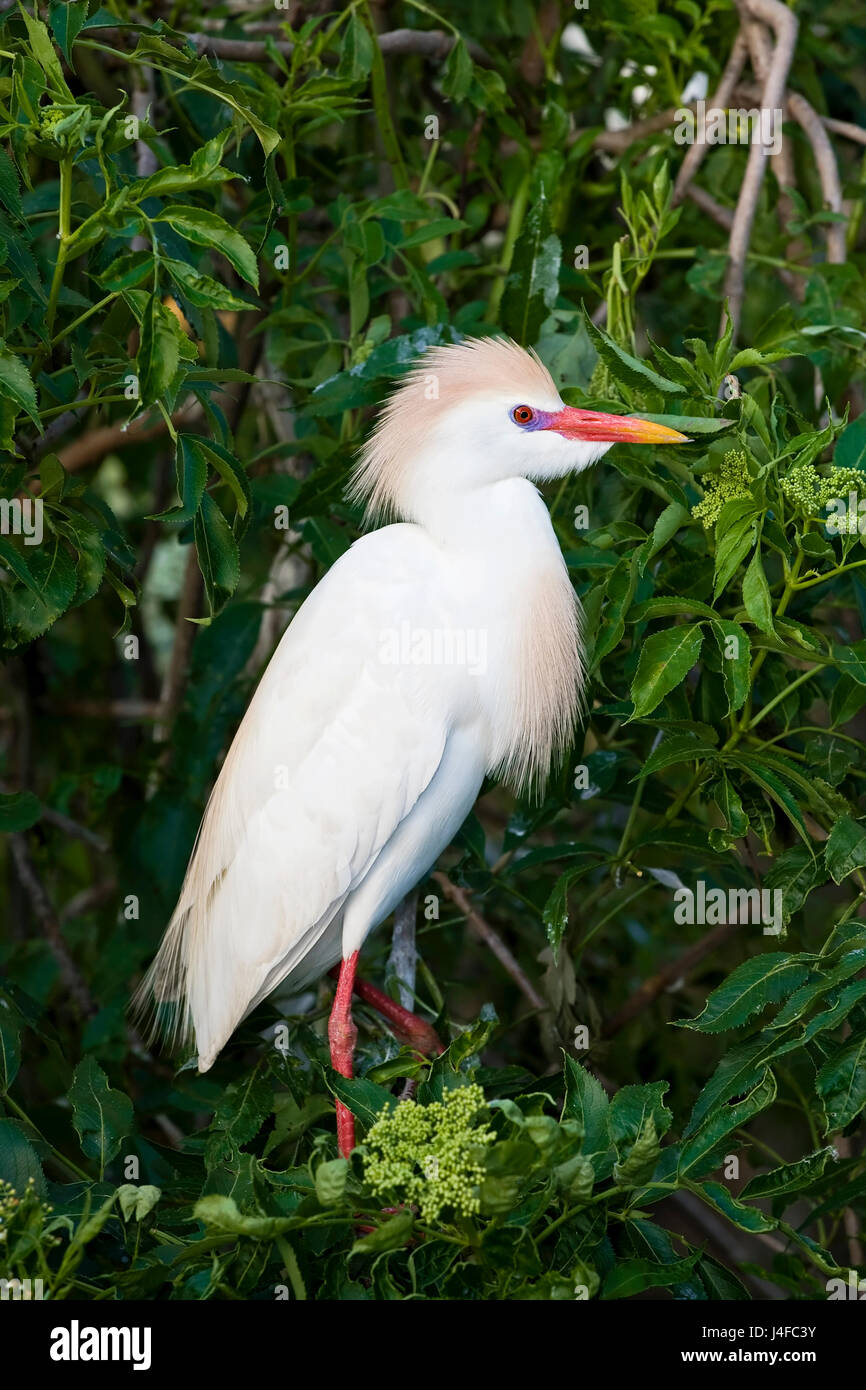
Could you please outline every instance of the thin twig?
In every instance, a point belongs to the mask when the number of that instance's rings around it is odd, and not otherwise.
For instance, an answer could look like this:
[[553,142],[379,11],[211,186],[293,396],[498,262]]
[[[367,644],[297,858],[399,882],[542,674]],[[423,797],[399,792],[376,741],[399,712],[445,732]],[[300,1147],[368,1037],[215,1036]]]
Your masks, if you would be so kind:
[[[736,209],[729,244],[729,257],[723,293],[728,302],[728,312],[736,333],[740,321],[745,290],[745,269],[751,233],[767,162],[768,147],[761,143],[752,143]],[[793,58],[799,24],[792,11],[779,0],[737,0],[743,21],[756,18],[766,22],[776,34],[776,43],[762,90],[761,105],[764,110],[774,112],[783,106],[788,73]]]
[[28,897],[34,914],[40,924],[51,951],[57,963],[64,988],[69,996],[74,1000],[82,1016],[91,1017],[97,1013],[97,1009],[86,984],[65,944],[58,915],[50,898],[37,873],[25,834],[16,831],[8,836],[12,856],[18,878]]
[[547,1011],[548,1004],[535,988],[498,932],[474,909],[466,892],[451,881],[445,873],[438,871],[433,874],[434,880],[439,884],[445,894],[466,917],[468,927],[488,946],[526,998],[536,1010]]
[[[167,431],[165,418],[147,420],[145,416],[140,416],[131,425],[121,422],[93,429],[58,452],[58,457],[66,472],[75,472],[99,462],[108,454],[123,448],[157,438]],[[198,401],[194,401],[185,405],[171,416],[174,425],[181,428],[189,428],[203,413]]]
[[[747,54],[747,44],[742,26],[737,35],[722,76],[707,108],[726,108],[729,102],[734,88],[741,74]],[[682,201],[709,148],[704,139],[697,139],[686,153],[676,179],[673,194],[674,206]]]
[[736,934],[741,924],[737,922],[724,924],[716,927],[678,957],[642,983],[619,1010],[603,1026],[603,1036],[607,1038],[613,1036],[636,1017],[668,988],[685,978],[703,958]]

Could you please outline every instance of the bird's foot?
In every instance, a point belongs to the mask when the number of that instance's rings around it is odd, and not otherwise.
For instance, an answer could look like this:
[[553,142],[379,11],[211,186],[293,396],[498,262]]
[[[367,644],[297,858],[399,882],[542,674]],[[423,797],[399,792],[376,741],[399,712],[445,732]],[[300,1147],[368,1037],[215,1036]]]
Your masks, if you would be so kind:
[[427,1056],[439,1056],[444,1050],[444,1046],[431,1024],[403,1007],[389,996],[368,982],[355,979],[354,992],[366,1003],[387,1020],[399,1041]]

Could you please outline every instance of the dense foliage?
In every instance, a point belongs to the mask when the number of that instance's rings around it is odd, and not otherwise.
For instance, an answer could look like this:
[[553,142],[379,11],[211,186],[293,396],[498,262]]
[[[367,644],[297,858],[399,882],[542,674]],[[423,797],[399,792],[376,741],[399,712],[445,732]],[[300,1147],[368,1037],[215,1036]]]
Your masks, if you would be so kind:
[[[602,140],[610,108],[644,119],[673,106],[696,69],[717,80],[739,24],[733,4],[623,0],[583,11],[511,1],[306,7],[289,22],[278,8],[56,0],[0,12],[0,419],[4,518],[39,499],[44,535],[4,525],[0,543],[3,674],[1,823],[6,869],[0,1005],[0,1274],[44,1279],[45,1297],[451,1299],[818,1297],[863,1259],[858,1234],[866,1204],[866,969],[864,776],[866,423],[861,175],[845,144],[847,262],[825,258],[829,213],[805,137],[787,126],[797,183],[784,194],[771,173],[760,192],[737,340],[722,299],[729,233],[672,188],[683,153],[668,125]],[[319,577],[362,531],[361,513],[343,499],[352,458],[390,384],[427,345],[500,329],[539,351],[570,403],[660,417],[692,437],[688,448],[614,448],[598,468],[547,490],[551,515],[586,616],[590,685],[579,742],[538,805],[490,787],[439,868],[448,875],[420,885],[418,1004],[451,1043],[432,1065],[405,1049],[360,1005],[359,1077],[346,1082],[327,1065],[328,982],[289,1007],[260,1006],[206,1076],[152,1052],[127,1022],[127,1001],[168,920],[216,768],[279,632]],[[852,6],[805,5],[791,80],[821,113],[863,118],[865,33]],[[700,176],[729,213],[737,201],[748,151],[734,144],[713,149]],[[497,930],[520,966],[510,974],[465,923],[467,902]],[[361,1145],[349,1162],[336,1156],[334,1094],[357,1114]],[[430,53],[379,45],[376,29],[421,31],[445,30]],[[368,941],[363,970],[389,980],[387,930]],[[591,56],[568,36],[577,16]]]

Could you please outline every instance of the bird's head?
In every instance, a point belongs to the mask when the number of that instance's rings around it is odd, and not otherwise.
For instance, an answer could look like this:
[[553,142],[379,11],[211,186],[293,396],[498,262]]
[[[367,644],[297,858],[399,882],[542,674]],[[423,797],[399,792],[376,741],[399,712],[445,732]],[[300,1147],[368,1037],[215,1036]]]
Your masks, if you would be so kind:
[[353,498],[366,500],[373,514],[389,513],[419,521],[427,510],[447,498],[511,478],[521,477],[540,482],[578,472],[594,463],[615,443],[672,444],[686,442],[686,436],[668,427],[643,420],[565,406],[542,360],[509,340],[489,338],[429,349],[392,394],[363,450],[352,483]]

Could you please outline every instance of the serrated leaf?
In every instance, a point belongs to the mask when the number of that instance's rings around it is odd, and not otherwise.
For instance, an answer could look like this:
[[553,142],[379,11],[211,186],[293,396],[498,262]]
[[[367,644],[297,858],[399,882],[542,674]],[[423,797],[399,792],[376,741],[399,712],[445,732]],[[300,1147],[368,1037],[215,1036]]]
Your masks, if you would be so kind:
[[740,1200],[771,1198],[798,1193],[808,1189],[823,1173],[829,1159],[839,1157],[833,1147],[827,1146],[794,1162],[784,1164],[751,1179],[740,1192]]
[[72,1107],[73,1123],[80,1140],[82,1151],[86,1156],[97,1159],[102,1173],[107,1163],[118,1153],[122,1141],[131,1131],[133,1119],[133,1105],[124,1093],[110,1087],[105,1073],[92,1057],[86,1056],[76,1067],[67,1098]]
[[857,869],[866,865],[866,826],[844,814],[833,826],[824,848],[825,862],[834,882],[840,883]]
[[720,1032],[740,1027],[750,1018],[769,1004],[778,1002],[802,984],[809,974],[810,965],[785,952],[765,952],[742,963],[709,996],[703,1011],[697,1018],[681,1022],[680,1026],[708,1033]]
[[652,712],[667,694],[680,685],[699,658],[703,642],[703,634],[700,625],[693,624],[675,627],[649,635],[643,645],[636,674],[631,687],[631,696],[634,703],[634,718],[643,717]]
[[564,1115],[577,1121],[581,1127],[583,1135],[580,1153],[591,1161],[597,1178],[602,1179],[610,1174],[615,1157],[608,1122],[609,1101],[601,1084],[588,1070],[567,1056],[565,1062],[565,1100]]
[[196,207],[181,205],[172,205],[161,211],[154,220],[158,222],[166,222],[178,233],[192,243],[220,251],[230,262],[242,278],[258,290],[259,279],[258,267],[254,251],[244,237],[217,214]]
[[816,1078],[816,1090],[824,1101],[827,1117],[827,1133],[846,1127],[866,1105],[866,1037],[860,1036],[841,1046],[819,1071]]

